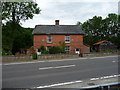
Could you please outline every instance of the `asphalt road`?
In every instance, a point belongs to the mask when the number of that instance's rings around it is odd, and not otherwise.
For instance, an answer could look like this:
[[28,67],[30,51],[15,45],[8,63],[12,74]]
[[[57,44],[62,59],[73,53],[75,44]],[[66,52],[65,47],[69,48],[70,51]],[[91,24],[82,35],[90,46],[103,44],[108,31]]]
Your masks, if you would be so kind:
[[77,82],[78,80],[78,82],[86,80],[91,80],[89,79],[100,77],[114,75],[118,75],[118,56],[109,56],[111,57],[106,57],[88,58],[78,59],[64,60],[46,61],[42,62],[24,63],[9,64],[5,64],[2,66],[3,74],[3,78],[2,76],[3,81],[2,86],[3,84],[3,88],[37,88],[43,86],[48,86],[53,87],[51,86],[57,84],[62,83],[75,81]]

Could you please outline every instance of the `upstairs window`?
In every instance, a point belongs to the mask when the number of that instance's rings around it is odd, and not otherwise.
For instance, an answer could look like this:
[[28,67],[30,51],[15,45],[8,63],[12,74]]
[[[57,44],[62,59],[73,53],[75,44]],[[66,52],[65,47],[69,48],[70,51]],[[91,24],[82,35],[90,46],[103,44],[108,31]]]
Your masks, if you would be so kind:
[[52,43],[52,36],[47,36],[47,43]]
[[70,43],[70,36],[65,36],[65,43]]

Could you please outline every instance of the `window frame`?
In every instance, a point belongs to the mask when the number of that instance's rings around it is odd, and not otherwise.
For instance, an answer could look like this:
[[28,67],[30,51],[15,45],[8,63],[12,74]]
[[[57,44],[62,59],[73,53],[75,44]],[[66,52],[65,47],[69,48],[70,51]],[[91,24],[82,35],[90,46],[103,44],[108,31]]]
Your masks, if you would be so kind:
[[[70,51],[70,46],[65,46],[65,51],[68,52]],[[67,49],[66,50],[66,48],[67,48]]]
[[71,36],[67,35],[65,37],[65,43],[70,43],[70,37]]
[[49,35],[47,37],[47,43],[52,43],[52,37],[53,36]]

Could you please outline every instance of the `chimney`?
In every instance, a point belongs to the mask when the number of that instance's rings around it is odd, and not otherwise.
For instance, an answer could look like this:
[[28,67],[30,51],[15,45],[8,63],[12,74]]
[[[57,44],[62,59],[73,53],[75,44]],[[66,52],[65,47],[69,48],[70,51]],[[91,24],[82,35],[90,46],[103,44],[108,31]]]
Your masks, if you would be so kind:
[[55,20],[55,25],[59,25],[59,20]]

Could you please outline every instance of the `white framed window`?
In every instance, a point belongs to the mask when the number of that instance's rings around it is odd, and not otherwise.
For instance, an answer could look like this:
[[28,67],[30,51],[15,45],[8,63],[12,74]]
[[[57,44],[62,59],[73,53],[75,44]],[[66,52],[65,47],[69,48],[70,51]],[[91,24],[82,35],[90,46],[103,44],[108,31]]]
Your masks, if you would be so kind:
[[65,49],[66,53],[69,53],[70,49],[70,46],[65,46]]
[[70,43],[70,36],[65,36],[65,43]]
[[47,43],[52,43],[52,36],[47,36]]

